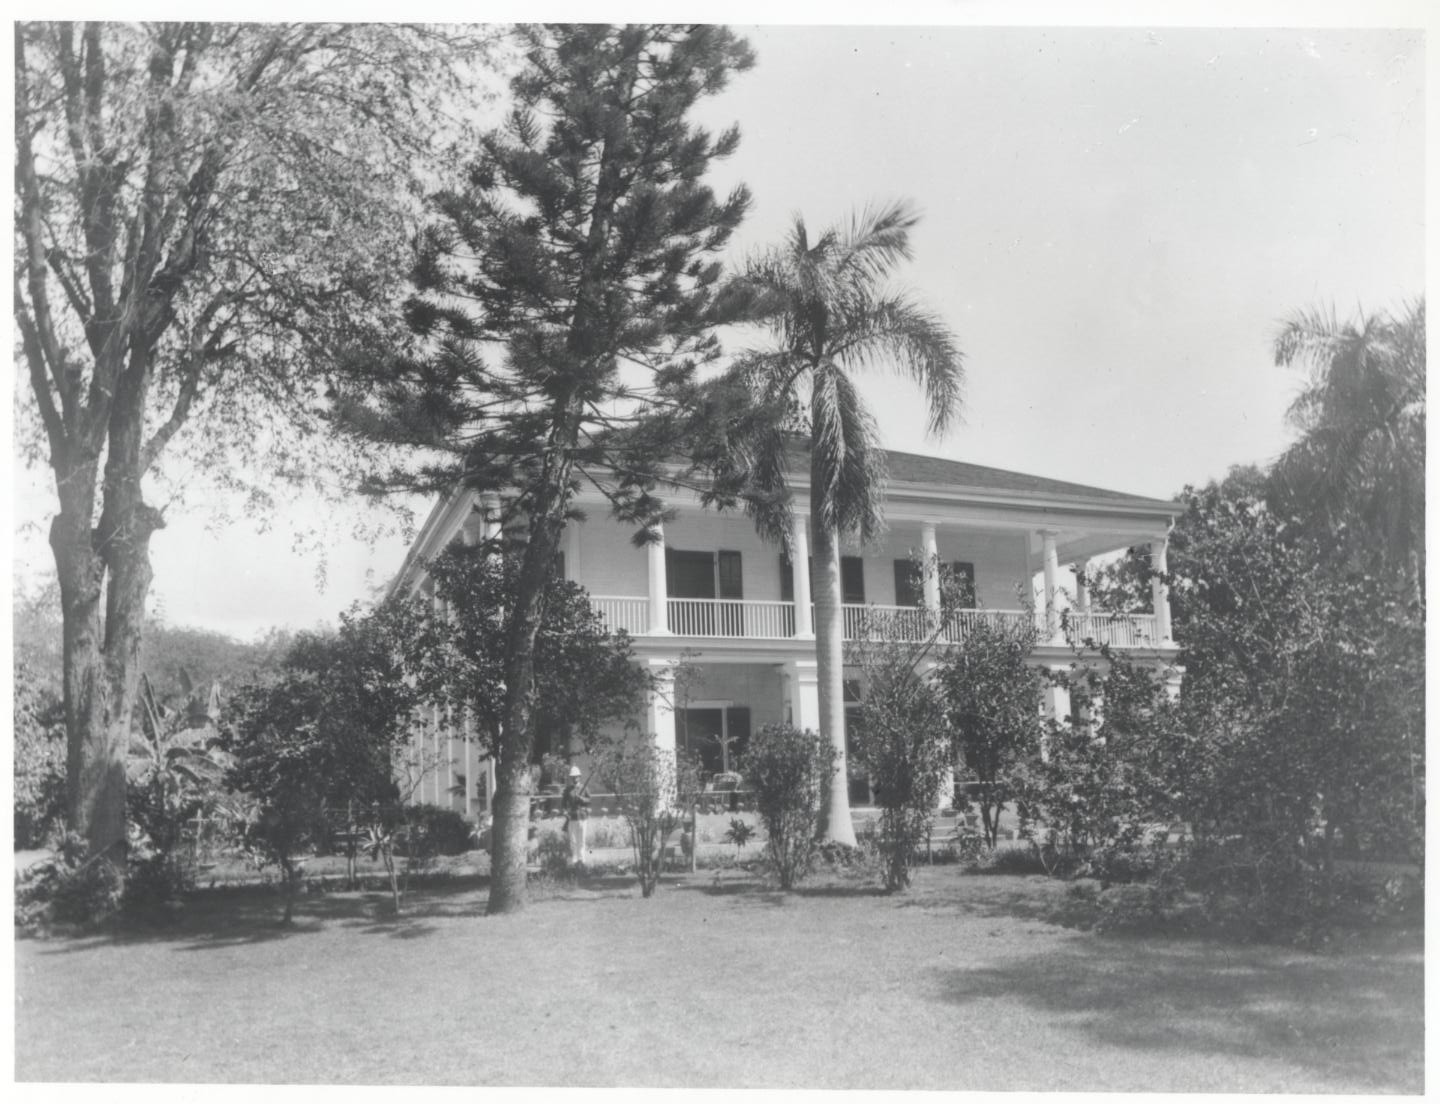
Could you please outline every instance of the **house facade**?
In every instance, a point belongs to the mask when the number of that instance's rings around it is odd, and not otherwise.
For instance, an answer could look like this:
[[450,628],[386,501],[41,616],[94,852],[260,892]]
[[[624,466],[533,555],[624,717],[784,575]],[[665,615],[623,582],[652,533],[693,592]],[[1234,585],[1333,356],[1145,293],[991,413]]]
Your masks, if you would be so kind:
[[[697,499],[668,495],[677,516],[664,524],[660,542],[636,548],[630,530],[611,521],[601,496],[576,502],[588,519],[568,525],[562,547],[562,573],[588,590],[592,605],[612,628],[630,634],[636,661],[653,672],[658,690],[635,725],[665,747],[688,747],[710,772],[730,767],[752,730],[778,721],[818,728],[818,699],[809,567],[808,496],[804,477],[793,481],[792,555],[762,541],[743,514],[703,509]],[[936,623],[926,615],[939,607],[939,580],[914,568],[920,561],[947,564],[972,594],[968,610],[948,622],[940,640],[953,643],[980,619],[1033,621],[1039,634],[1030,660],[1041,667],[1069,668],[1082,641],[1104,643],[1156,668],[1172,687],[1179,687],[1166,591],[1160,580],[1152,585],[1152,611],[1116,617],[1090,611],[1083,569],[1092,558],[1148,542],[1153,565],[1162,573],[1175,503],[954,461],[891,451],[885,513],[888,532],[868,547],[843,548],[841,569],[846,640],[859,635],[868,610],[888,613],[893,632],[918,639]],[[494,788],[493,768],[436,709],[414,735],[435,767],[421,780],[414,797],[478,817],[488,812]],[[498,533],[501,500],[461,490],[442,498],[428,517],[391,592],[423,593],[426,562],[455,541],[473,542]],[[1037,707],[1062,720],[1071,710],[1063,690],[1049,689]],[[856,706],[864,698],[863,678],[847,669],[846,700]],[[865,779],[854,778],[852,800],[867,800]]]

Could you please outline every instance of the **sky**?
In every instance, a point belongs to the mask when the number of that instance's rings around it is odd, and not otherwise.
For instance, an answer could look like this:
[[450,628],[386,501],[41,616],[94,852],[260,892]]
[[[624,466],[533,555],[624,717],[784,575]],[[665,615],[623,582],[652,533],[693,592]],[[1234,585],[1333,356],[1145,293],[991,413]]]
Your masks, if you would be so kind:
[[[944,439],[925,439],[923,404],[910,386],[882,372],[862,384],[888,446],[1159,497],[1222,475],[1234,464],[1269,462],[1290,440],[1283,416],[1300,378],[1273,365],[1272,342],[1285,316],[1301,307],[1334,305],[1341,315],[1396,306],[1424,292],[1425,56],[1420,30],[993,26],[762,26],[733,23],[755,48],[758,64],[696,113],[712,129],[739,123],[741,148],[709,178],[718,190],[747,183],[755,203],[735,242],[734,256],[779,239],[798,213],[814,228],[840,220],[867,203],[908,198],[923,214],[899,280],[950,324],[965,355],[967,382],[962,423]],[[190,502],[153,541],[154,601],[168,622],[251,637],[275,626],[311,627],[374,595],[399,566],[408,543],[403,532],[369,543],[351,533],[368,517],[301,498],[259,534],[254,521]],[[50,568],[43,532],[51,509],[48,473],[16,467],[14,504],[16,576],[33,580]],[[321,550],[303,536],[322,521]]]

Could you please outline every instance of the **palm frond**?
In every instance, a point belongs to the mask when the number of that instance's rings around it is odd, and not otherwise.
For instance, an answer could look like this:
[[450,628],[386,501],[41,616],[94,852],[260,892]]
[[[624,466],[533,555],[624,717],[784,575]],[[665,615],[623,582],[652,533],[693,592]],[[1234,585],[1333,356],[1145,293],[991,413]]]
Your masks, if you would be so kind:
[[928,432],[943,435],[960,416],[964,379],[963,357],[951,332],[938,315],[921,307],[907,295],[899,294],[856,302],[854,314],[848,317],[845,329],[847,340],[832,350],[836,359],[846,365],[864,369],[882,362],[899,374],[915,380],[925,393],[928,409]]
[[834,266],[837,280],[871,283],[884,279],[899,262],[910,259],[909,231],[919,222],[919,212],[907,201],[900,200],[877,206],[868,205],[852,218],[850,226],[840,242],[840,251]]
[[811,489],[812,507],[820,524],[835,527],[840,533],[857,535],[862,542],[868,542],[884,530],[883,508],[887,473],[885,455],[880,443],[878,426],[851,379],[838,366],[828,365],[816,374],[812,384]]

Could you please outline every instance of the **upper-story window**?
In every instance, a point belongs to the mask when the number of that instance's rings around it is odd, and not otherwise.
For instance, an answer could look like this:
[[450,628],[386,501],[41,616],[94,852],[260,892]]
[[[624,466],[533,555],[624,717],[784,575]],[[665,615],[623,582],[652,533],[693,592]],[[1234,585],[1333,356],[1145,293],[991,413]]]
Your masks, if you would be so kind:
[[[895,559],[894,564],[894,575],[897,606],[920,607],[923,603],[923,581],[918,563],[910,559]],[[957,561],[946,565],[942,565],[942,569],[958,582],[960,589],[960,604],[963,609],[975,606],[974,563]]]
[[[863,558],[854,556],[842,556],[840,561],[841,577],[842,603],[862,605],[866,602]],[[781,553],[780,561],[781,601],[794,602],[794,590],[792,565],[788,555]],[[815,585],[814,562],[810,559],[812,599]]]
[[741,552],[735,551],[688,551],[666,548],[667,596],[674,598],[719,599],[743,599],[743,586]]
[[[679,599],[720,600],[734,602],[743,599],[742,553],[733,550],[707,551],[690,551],[666,548],[667,598]],[[668,618],[670,631],[685,635],[744,636],[743,606],[689,603],[671,603]]]

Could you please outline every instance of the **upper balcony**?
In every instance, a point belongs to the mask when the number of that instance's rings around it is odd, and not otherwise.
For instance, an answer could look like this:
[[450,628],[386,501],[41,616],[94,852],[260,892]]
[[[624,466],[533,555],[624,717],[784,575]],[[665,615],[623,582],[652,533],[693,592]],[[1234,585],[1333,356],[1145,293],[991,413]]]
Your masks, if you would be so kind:
[[[1155,614],[1111,614],[1070,610],[1060,614],[1055,632],[1047,632],[1045,611],[972,609],[954,611],[941,625],[939,613],[911,606],[846,604],[842,607],[844,637],[848,642],[865,638],[870,624],[882,624],[893,639],[920,643],[934,635],[940,644],[958,644],[981,623],[1000,626],[1035,625],[1039,643],[1057,645],[1104,645],[1119,649],[1164,647]],[[663,599],[663,622],[653,617],[651,598],[593,595],[590,602],[612,631],[624,631],[636,638],[667,637],[768,641],[813,638],[813,634],[796,631],[796,603],[788,601],[670,598]]]

